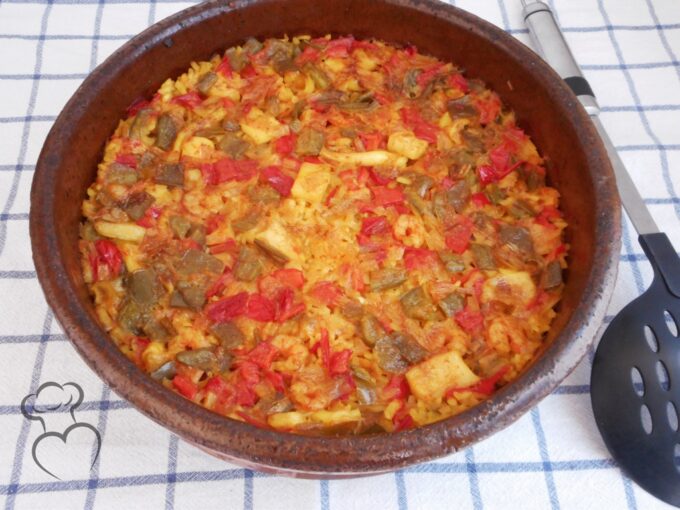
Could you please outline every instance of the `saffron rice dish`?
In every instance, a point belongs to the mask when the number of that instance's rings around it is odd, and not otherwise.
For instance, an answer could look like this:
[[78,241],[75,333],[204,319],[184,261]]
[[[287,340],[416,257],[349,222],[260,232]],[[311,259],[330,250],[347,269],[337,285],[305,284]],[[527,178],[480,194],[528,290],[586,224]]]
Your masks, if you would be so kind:
[[474,407],[517,377],[541,350],[562,293],[567,251],[558,191],[546,184],[545,161],[497,94],[453,65],[419,53],[414,46],[399,47],[376,40],[301,37],[248,41],[204,62],[196,62],[177,79],[168,79],[151,98],[135,100],[107,144],[97,174],[82,207],[81,250],[83,276],[92,294],[98,319],[122,352],[160,384],[221,415],[261,427],[303,434],[347,434],[395,432],[436,422]]

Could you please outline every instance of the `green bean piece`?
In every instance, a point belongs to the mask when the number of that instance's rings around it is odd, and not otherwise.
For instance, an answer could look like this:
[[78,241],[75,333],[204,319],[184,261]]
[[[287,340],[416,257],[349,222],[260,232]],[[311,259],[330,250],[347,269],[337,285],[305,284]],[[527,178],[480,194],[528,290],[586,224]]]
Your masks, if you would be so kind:
[[439,307],[444,313],[447,317],[452,317],[458,312],[464,309],[465,305],[465,298],[461,295],[455,292],[450,294],[444,298],[439,302]]
[[485,270],[492,270],[496,269],[496,265],[491,248],[489,246],[477,243],[472,243],[470,246],[475,264],[478,269]]
[[236,279],[243,281],[253,281],[259,277],[263,270],[263,264],[259,253],[254,247],[248,246],[242,246],[239,252],[238,257],[233,269],[233,273]]
[[171,115],[167,113],[163,113],[158,119],[156,127],[157,136],[156,139],[155,146],[165,151],[169,150],[173,145],[177,135],[177,127]]
[[384,268],[384,269],[373,272],[371,276],[370,289],[372,291],[380,291],[395,288],[404,283],[407,279],[407,274],[404,269],[396,268]]
[[160,166],[157,171],[154,179],[156,183],[174,187],[183,187],[184,183],[184,168],[182,163],[167,163]]
[[226,322],[211,326],[209,330],[211,334],[218,338],[223,349],[230,350],[238,347],[242,345],[246,338],[242,331],[232,322]]
[[542,287],[547,290],[557,287],[563,283],[562,270],[559,261],[556,260],[551,262],[547,265],[543,275]]
[[122,207],[131,220],[136,221],[140,220],[145,214],[148,209],[153,203],[154,199],[151,195],[144,191],[140,191],[129,196]]
[[209,348],[201,348],[203,349],[188,350],[177,353],[176,360],[186,365],[206,371],[210,370],[217,364],[217,359],[214,353]]

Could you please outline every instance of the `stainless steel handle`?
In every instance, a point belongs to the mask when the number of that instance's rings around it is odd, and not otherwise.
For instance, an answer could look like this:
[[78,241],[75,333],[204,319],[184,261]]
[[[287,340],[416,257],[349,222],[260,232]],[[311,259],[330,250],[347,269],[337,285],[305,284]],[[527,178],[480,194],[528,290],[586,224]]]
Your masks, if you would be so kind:
[[597,116],[600,111],[596,98],[571,52],[548,5],[540,1],[532,2],[522,0],[524,17],[533,43],[537,51],[547,63],[551,65],[572,89],[591,117],[608,153],[615,173],[618,189],[625,209],[635,228],[640,235],[660,232],[633,182],[614,146]]
[[591,115],[597,115],[600,110],[596,99],[581,71],[557,24],[553,14],[548,5],[540,1],[532,2],[523,1],[523,15],[536,51],[544,58],[567,83],[572,89],[586,110]]

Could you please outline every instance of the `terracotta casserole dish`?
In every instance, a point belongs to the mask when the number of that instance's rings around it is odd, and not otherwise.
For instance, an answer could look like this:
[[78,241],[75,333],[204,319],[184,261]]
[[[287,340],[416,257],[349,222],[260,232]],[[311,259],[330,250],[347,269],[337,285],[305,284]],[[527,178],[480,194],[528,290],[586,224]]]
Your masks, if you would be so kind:
[[[599,329],[614,285],[620,244],[620,205],[607,155],[585,111],[559,77],[531,51],[501,30],[456,8],[430,0],[262,0],[227,2],[223,0],[199,4],[160,22],[125,44],[86,79],[62,112],[48,136],[38,162],[31,194],[30,234],[37,273],[48,301],[69,338],[90,367],[115,391],[149,417],[190,442],[220,457],[248,467],[296,476],[319,477],[357,476],[392,470],[452,453],[506,427],[555,388],[580,361]],[[323,35],[328,33],[414,44],[423,52],[463,67],[469,77],[481,78],[516,112],[519,125],[531,136],[548,161],[548,181],[562,193],[562,209],[568,222],[567,241],[571,246],[564,296],[543,352],[522,375],[479,406],[447,420],[405,432],[346,437],[310,437],[274,432],[224,418],[188,401],[159,385],[128,361],[95,320],[94,308],[81,274],[78,246],[80,206],[95,173],[106,141],[131,102],[139,96],[152,94],[166,77],[176,77],[194,60],[203,60],[250,37],[264,38],[301,34]]]

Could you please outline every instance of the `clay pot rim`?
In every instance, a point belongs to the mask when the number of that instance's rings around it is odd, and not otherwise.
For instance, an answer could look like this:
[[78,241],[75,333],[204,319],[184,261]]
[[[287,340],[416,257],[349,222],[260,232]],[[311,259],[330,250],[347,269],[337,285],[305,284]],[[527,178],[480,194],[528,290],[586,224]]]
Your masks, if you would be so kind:
[[[30,232],[37,274],[48,301],[69,338],[90,367],[117,393],[155,421],[193,443],[223,455],[273,467],[280,471],[301,471],[313,476],[372,473],[391,470],[451,453],[508,425],[553,390],[573,369],[586,352],[603,318],[614,285],[620,239],[620,208],[611,168],[604,149],[586,113],[578,104],[572,93],[552,69],[524,45],[493,25],[455,7],[428,0],[383,0],[395,7],[434,12],[450,24],[475,33],[509,54],[528,72],[542,74],[550,96],[556,101],[570,101],[577,106],[569,114],[570,121],[579,127],[582,140],[590,140],[588,159],[593,173],[598,171],[602,178],[594,179],[594,194],[607,200],[597,201],[595,218],[609,217],[612,221],[595,221],[595,239],[608,240],[597,245],[584,298],[546,353],[514,382],[502,389],[491,399],[459,415],[440,422],[400,433],[341,437],[312,437],[266,430],[225,418],[188,401],[163,387],[141,372],[118,351],[114,344],[79,302],[73,283],[62,260],[52,255],[60,253],[54,210],[52,183],[58,173],[57,158],[51,157],[62,145],[74,143],[78,135],[70,129],[101,85],[150,48],[169,40],[177,31],[228,11],[244,8],[256,2],[251,0],[227,4],[212,0],[184,10],[154,25],[129,41],[86,78],[59,116],[46,140],[38,162],[31,192]],[[334,455],[323,462],[311,463],[304,458],[306,453],[322,454],[327,451]],[[279,455],[277,445],[284,442],[299,455]],[[336,463],[336,459],[352,457],[356,460]]]

